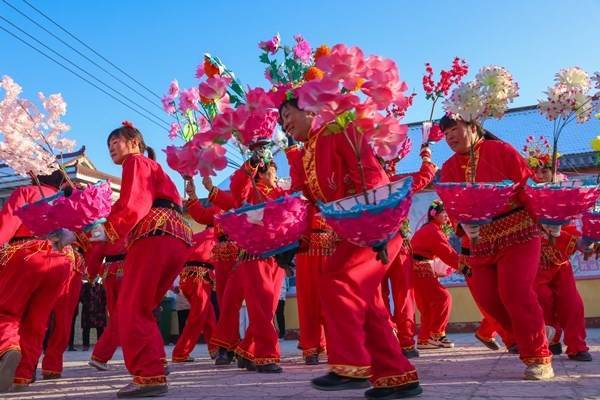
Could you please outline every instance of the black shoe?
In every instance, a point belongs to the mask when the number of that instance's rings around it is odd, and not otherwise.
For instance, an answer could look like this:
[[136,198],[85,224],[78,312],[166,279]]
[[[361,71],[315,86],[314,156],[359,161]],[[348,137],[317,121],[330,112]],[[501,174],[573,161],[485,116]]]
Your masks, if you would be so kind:
[[476,339],[477,339],[489,349],[495,351],[499,351],[500,347],[497,341],[493,338],[489,339],[491,340],[486,340],[482,338],[476,333],[475,335]]
[[562,346],[561,342],[557,342],[559,343],[554,343],[550,345],[549,344],[549,349],[553,355],[558,355],[562,354]]
[[247,371],[253,372],[257,370],[257,368],[254,362],[249,360],[246,360],[246,367],[245,367]]
[[224,348],[219,348],[218,354],[217,355],[215,359],[215,365],[229,365],[231,364],[233,360],[234,354],[233,352],[229,352]]
[[333,372],[329,372],[328,374],[311,380],[311,385],[318,390],[331,391],[358,389],[363,389],[369,387],[370,385],[369,381],[365,378],[353,378],[341,376]]
[[249,363],[249,360],[245,358],[238,355],[237,358],[237,367],[241,369],[245,369]]
[[312,354],[314,355],[307,356],[304,358],[306,366],[307,365],[318,365],[319,363],[319,358],[318,354]]
[[131,383],[126,386],[120,389],[117,393],[117,398],[129,398],[152,397],[160,397],[164,395],[168,392],[168,388],[167,384],[151,385],[138,385],[134,383]]
[[416,358],[418,358],[420,355],[416,347],[414,347],[410,349],[402,349],[402,351],[404,355],[407,359]]
[[165,364],[164,367],[165,372],[165,376],[168,376],[170,373],[170,368],[168,364]]
[[592,356],[589,352],[585,351],[584,351],[571,355],[567,357],[572,360],[577,361],[587,362],[592,361]]
[[283,371],[279,364],[275,363],[269,363],[271,364],[258,365],[257,364],[255,368],[257,372],[262,373],[280,373]]
[[7,350],[0,358],[0,393],[7,392],[12,387],[15,373],[21,359],[21,352],[16,350]]
[[75,347],[71,346],[68,348],[68,351],[77,351],[77,349]]
[[519,354],[519,351],[517,345],[513,345],[509,347],[508,348],[507,350],[509,354]]
[[423,391],[419,384],[420,383],[412,383],[397,387],[384,387],[374,388],[370,389],[365,392],[365,398],[372,400],[384,400],[399,399],[413,397],[420,395]]
[[[59,373],[43,373],[42,375],[42,379],[45,380],[61,379],[61,374]],[[31,383],[33,383],[34,380],[33,379]]]

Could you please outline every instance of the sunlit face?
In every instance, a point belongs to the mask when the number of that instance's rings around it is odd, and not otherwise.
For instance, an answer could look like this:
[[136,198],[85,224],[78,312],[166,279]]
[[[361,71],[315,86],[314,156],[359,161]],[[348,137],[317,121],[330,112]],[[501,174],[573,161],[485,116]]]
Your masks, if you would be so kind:
[[287,104],[282,107],[280,116],[281,118],[283,130],[290,135],[297,141],[303,142],[307,141],[313,119],[313,115],[309,112],[303,111],[292,105]]
[[121,165],[126,157],[131,154],[140,154],[139,142],[137,139],[133,139],[129,140],[121,135],[116,135],[111,138],[108,144],[108,146],[111,158],[116,165]]
[[475,125],[469,125],[461,121],[457,121],[455,125],[445,130],[444,132],[446,140],[449,146],[455,153],[462,154],[468,153],[471,145],[475,143],[477,139],[477,131]]
[[259,173],[259,182],[267,186],[268,187],[275,188],[277,185],[277,170],[274,166],[270,166],[265,173]]
[[443,210],[433,217],[433,220],[439,225],[444,225],[449,223],[450,222],[449,219],[447,212],[444,210]]
[[547,167],[545,168],[537,168],[535,171],[535,181],[538,183],[542,183],[551,182],[552,178],[552,169]]

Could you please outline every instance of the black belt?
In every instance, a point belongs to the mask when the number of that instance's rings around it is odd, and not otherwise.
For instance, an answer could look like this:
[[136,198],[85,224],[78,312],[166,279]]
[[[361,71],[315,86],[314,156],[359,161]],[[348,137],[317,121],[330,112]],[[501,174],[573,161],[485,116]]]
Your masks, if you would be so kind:
[[184,267],[201,267],[213,270],[214,268],[215,267],[211,264],[206,262],[198,261],[189,261],[185,263]]
[[171,209],[181,214],[182,210],[181,206],[180,206],[169,200],[165,199],[155,199],[152,204],[153,209],[154,208],[164,208]]
[[524,210],[524,207],[518,207],[514,209],[498,215],[492,218],[492,221],[495,221],[504,218],[521,211]]
[[221,242],[225,242],[229,241],[229,239],[227,235],[223,234],[218,236],[218,241]]
[[471,253],[469,248],[466,248],[462,247],[460,253],[462,255],[470,256],[471,254]]
[[117,262],[125,260],[126,255],[124,254],[120,254],[116,255],[112,255],[106,256],[104,258],[104,263],[110,263]]
[[19,243],[20,242],[32,240],[38,240],[38,238],[31,236],[24,236],[22,237],[13,237],[13,238],[9,240],[9,244]]
[[432,261],[431,259],[417,254],[413,254],[413,258],[414,260],[423,262]]

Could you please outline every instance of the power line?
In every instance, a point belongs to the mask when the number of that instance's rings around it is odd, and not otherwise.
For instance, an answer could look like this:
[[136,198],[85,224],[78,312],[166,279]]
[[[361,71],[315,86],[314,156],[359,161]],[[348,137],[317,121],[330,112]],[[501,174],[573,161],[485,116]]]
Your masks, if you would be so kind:
[[27,36],[51,52],[96,81],[120,96],[129,102],[133,104],[146,112],[154,118],[168,125],[168,122],[157,116],[151,111],[146,108],[133,100],[129,99],[126,95],[123,94],[81,67],[62,55],[58,52],[48,46],[38,39],[22,29],[4,17],[0,15],[0,19],[4,21],[17,30],[23,34]]
[[[22,1],[41,15],[67,34],[72,38],[92,52],[106,62],[126,76],[143,88],[151,94],[160,100],[161,96],[157,94],[122,69],[113,63],[77,37],[65,28],[51,18],[43,12],[34,6],[26,0]],[[2,0],[6,3],[7,3],[7,0]]]
[[30,21],[38,27],[46,32],[66,46],[97,67],[128,88],[150,103],[154,106],[162,110],[155,100],[152,100],[142,93],[102,66],[65,41],[55,34],[49,30],[20,10],[16,7],[11,4],[6,0],[3,0],[3,2],[24,17]]
[[20,37],[2,26],[0,26],[0,30],[1,29],[26,45],[44,56],[81,79],[92,86],[101,91],[110,97],[118,102],[141,116],[151,122],[158,126],[162,129],[165,129],[165,127],[147,116],[138,110],[129,105],[97,85],[62,63]]

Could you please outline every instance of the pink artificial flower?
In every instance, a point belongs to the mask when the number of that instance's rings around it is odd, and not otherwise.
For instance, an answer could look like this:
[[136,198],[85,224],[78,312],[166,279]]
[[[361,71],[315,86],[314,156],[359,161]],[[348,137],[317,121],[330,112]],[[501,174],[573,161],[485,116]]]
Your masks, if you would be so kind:
[[182,91],[180,95],[180,99],[179,108],[182,113],[185,113],[190,110],[199,110],[199,106],[198,103],[200,99],[198,88],[194,87]]
[[263,88],[258,87],[248,90],[246,94],[246,105],[248,108],[248,110],[252,112],[256,110],[265,110],[271,108],[275,108],[275,106],[268,94]]
[[196,168],[200,175],[204,177],[212,175],[216,175],[216,171],[222,170],[227,167],[226,149],[219,144],[213,144],[198,150],[198,156],[196,160]]
[[161,99],[163,110],[169,114],[174,114],[176,111],[175,103],[174,98],[168,95],[166,95]]
[[244,106],[241,106],[236,109],[227,108],[223,113],[217,115],[214,120],[212,128],[209,132],[211,140],[216,143],[224,143],[230,138],[234,131],[238,131],[242,130],[249,115],[248,109]]
[[406,136],[404,140],[401,142],[397,157],[395,157],[399,160],[401,160],[407,155],[408,155],[412,148],[412,142],[410,138],[411,137]]
[[204,60],[197,66],[195,76],[198,79],[200,79],[205,75]]
[[232,77],[216,75],[199,84],[198,89],[199,94],[203,102],[215,101],[221,98],[226,94],[227,88],[230,84],[232,80]]
[[171,123],[169,131],[169,139],[174,140],[179,134],[179,132],[181,128],[179,124],[175,122]]
[[246,121],[243,129],[238,132],[239,139],[242,144],[248,147],[255,143],[271,139],[271,138],[279,117],[278,111],[274,109],[270,109],[265,112],[255,112],[250,115]]
[[327,78],[317,81],[311,81],[307,82],[297,90],[298,99],[300,108],[307,111],[314,112],[316,115],[314,119],[312,128],[316,129],[333,120],[337,116],[359,105],[360,101],[359,97],[351,93],[341,93],[337,81]]
[[167,163],[169,167],[178,172],[185,177],[191,177],[197,172],[196,148],[192,144],[192,142],[188,142],[183,146],[179,147],[170,145],[165,150]]
[[209,122],[204,116],[200,115],[197,119],[198,132],[201,133],[207,132],[207,131],[211,129],[211,126]]
[[294,56],[302,62],[306,64],[310,63],[312,53],[310,44],[300,35],[295,35],[294,37],[296,44],[293,49]]
[[407,84],[399,79],[398,69],[394,61],[376,56],[371,56],[366,60],[365,76],[368,80],[362,86],[362,92],[371,97],[380,110],[388,107],[392,103],[396,103],[405,104],[404,93],[408,88]]
[[408,129],[406,125],[402,125],[394,116],[388,116],[378,122],[376,128],[369,133],[367,137],[377,155],[381,157],[385,160],[389,160],[395,158],[398,154],[400,149],[406,138]]
[[316,67],[325,72],[327,78],[337,81],[341,81],[345,89],[350,91],[354,90],[360,85],[361,79],[365,69],[365,60],[361,49],[357,47],[351,47],[349,48],[342,44],[337,44],[332,49],[330,54],[319,58],[316,62]]
[[260,49],[269,53],[274,54],[276,53],[279,48],[280,44],[280,36],[278,32],[273,38],[267,41],[261,41],[258,45]]
[[289,84],[275,86],[266,94],[270,97],[271,102],[275,108],[278,108],[286,99],[288,91],[293,91],[292,84],[288,83]]
[[170,82],[168,94],[169,92],[169,94],[173,99],[178,97],[179,93],[179,85],[177,80],[173,80]]
[[265,70],[264,75],[265,79],[271,83],[273,83],[272,80],[271,72],[270,71],[270,67],[267,67]]
[[429,132],[428,139],[429,142],[438,142],[443,139],[445,138],[445,136],[439,125],[440,124],[434,123],[431,128]]

